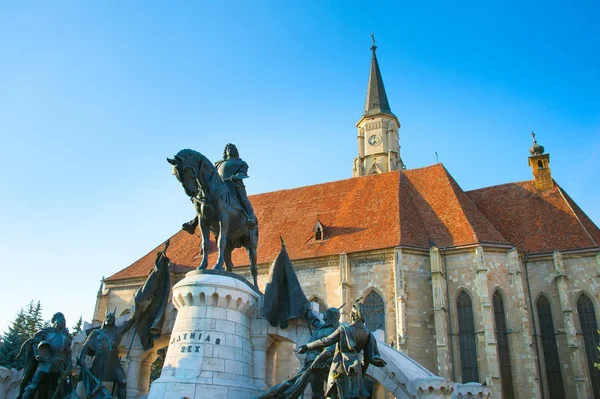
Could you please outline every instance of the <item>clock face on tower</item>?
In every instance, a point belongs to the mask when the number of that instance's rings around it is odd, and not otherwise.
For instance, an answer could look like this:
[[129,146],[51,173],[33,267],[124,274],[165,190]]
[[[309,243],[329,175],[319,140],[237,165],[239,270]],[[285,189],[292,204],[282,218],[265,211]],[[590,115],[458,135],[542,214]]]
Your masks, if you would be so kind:
[[368,140],[369,145],[374,146],[381,144],[382,140],[381,136],[379,135],[374,134],[369,137]]

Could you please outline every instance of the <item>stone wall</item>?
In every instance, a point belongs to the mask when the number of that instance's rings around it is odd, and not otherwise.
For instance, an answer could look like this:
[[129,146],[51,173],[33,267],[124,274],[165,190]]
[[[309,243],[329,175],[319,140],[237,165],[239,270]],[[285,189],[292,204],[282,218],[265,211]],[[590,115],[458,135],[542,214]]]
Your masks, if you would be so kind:
[[451,361],[454,371],[452,375],[456,381],[462,381],[460,356],[459,329],[457,314],[457,298],[462,291],[467,293],[472,301],[477,343],[478,366],[480,382],[484,382],[493,389],[493,397],[501,397],[502,393],[501,374],[494,315],[493,296],[498,291],[503,299],[509,348],[509,355],[515,398],[534,398],[540,396],[535,353],[532,348],[532,337],[522,268],[515,251],[502,250],[479,247],[461,250],[449,252],[443,258],[448,275],[449,311],[451,322],[449,334],[452,334],[453,357]]
[[[535,311],[535,302],[542,293],[548,296],[551,305],[566,392],[577,392],[578,397],[589,396],[589,378],[575,301],[585,291],[594,302],[597,318],[600,322],[600,256],[597,252],[552,254],[527,258],[511,248],[473,246],[466,248],[421,250],[417,249],[395,248],[352,254],[344,254],[293,262],[298,276],[307,297],[317,296],[329,307],[348,303],[343,310],[343,319],[348,319],[352,300],[375,291],[383,298],[385,309],[385,342],[391,343],[432,372],[458,382],[462,381],[456,301],[459,293],[464,290],[472,299],[477,342],[478,363],[480,382],[486,382],[492,389],[493,397],[501,397],[501,384],[492,295],[499,289],[504,302],[514,391],[517,398],[541,398],[542,389],[547,389],[543,353],[538,363],[538,355],[542,350],[539,342],[534,341],[534,326],[539,336],[538,317],[532,312],[531,299]],[[109,308],[118,307],[119,312],[131,306],[131,299],[137,288],[131,281],[115,291],[113,284],[105,296]],[[264,292],[270,265],[263,264],[259,266],[259,288]],[[282,367],[266,374],[291,372],[297,365],[289,358],[294,367]],[[251,280],[248,268],[238,268],[240,273]],[[171,324],[176,313],[171,305]],[[173,284],[184,276],[172,278]]]
[[[600,256],[598,252],[588,252],[562,253],[556,252],[542,256],[530,257],[526,263],[528,272],[536,324],[536,329],[538,336],[541,332],[536,307],[537,302],[541,295],[545,295],[550,303],[560,362],[563,366],[562,371],[562,379],[566,392],[577,392],[578,397],[591,396],[590,380],[585,351],[577,310],[577,301],[580,295],[584,293],[593,301],[596,313],[596,317],[600,322]],[[547,387],[546,376],[546,370],[541,342],[539,339],[537,345],[539,349],[541,374],[544,387]]]

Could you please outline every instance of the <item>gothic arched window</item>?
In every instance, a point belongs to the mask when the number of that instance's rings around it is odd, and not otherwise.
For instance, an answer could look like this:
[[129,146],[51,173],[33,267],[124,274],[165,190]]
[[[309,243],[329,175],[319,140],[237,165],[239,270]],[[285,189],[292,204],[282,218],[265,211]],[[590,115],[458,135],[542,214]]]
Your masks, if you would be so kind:
[[598,348],[600,341],[598,337],[598,325],[595,313],[594,305],[591,299],[586,295],[581,295],[577,302],[577,308],[582,332],[584,339],[590,377],[595,398],[600,398],[600,371],[594,367],[594,363],[600,363]]
[[321,298],[314,296],[316,297],[311,298],[310,301],[311,302],[318,304],[319,308],[319,312],[324,314],[326,312],[327,308],[327,306],[324,301],[320,299]]
[[365,298],[363,304],[365,324],[368,330],[373,331],[380,329],[385,331],[385,323],[384,302],[381,296],[377,292],[373,291]]
[[476,339],[472,303],[471,299],[467,293],[463,291],[459,295],[457,299],[457,313],[459,329],[459,344],[461,365],[462,383],[473,382],[479,382],[477,358]]
[[495,325],[495,331],[500,364],[501,380],[502,389],[504,398],[513,398],[514,394],[510,356],[510,351],[508,339],[506,320],[506,315],[502,295],[498,289],[493,296],[493,302]]
[[546,296],[542,294],[539,298],[536,305],[538,316],[543,350],[545,365],[548,390],[551,399],[565,399],[560,363],[554,327],[552,318],[550,302]]

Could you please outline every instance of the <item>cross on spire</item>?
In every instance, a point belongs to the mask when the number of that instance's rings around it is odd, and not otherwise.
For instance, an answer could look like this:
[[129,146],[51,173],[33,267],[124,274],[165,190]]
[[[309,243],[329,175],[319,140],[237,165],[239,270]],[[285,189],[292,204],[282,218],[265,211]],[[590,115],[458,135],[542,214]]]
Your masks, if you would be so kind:
[[375,41],[374,33],[373,33],[370,35],[372,40],[372,45],[370,49],[374,52],[377,48],[376,44],[375,46],[376,39]]
[[364,116],[371,116],[383,113],[393,116],[389,104],[378,64],[376,53],[377,46],[375,44],[376,41],[373,33],[371,34],[372,44],[371,48],[372,54],[371,65],[366,99]]
[[531,134],[533,142],[533,146],[530,148],[530,152],[532,156],[541,155],[544,153],[544,147],[538,144],[536,139],[534,131],[532,129]]

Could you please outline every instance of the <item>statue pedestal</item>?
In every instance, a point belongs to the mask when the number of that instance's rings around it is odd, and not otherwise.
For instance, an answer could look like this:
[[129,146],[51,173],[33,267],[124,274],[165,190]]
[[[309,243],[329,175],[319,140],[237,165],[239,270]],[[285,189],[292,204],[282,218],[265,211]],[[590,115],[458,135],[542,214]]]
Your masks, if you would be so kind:
[[260,393],[253,381],[253,352],[250,337],[250,317],[255,314],[260,296],[244,279],[232,273],[209,270],[191,272],[173,287],[173,303],[178,311],[161,375],[151,386],[148,399],[180,399],[184,398],[197,399],[201,398],[222,399],[249,399]]

